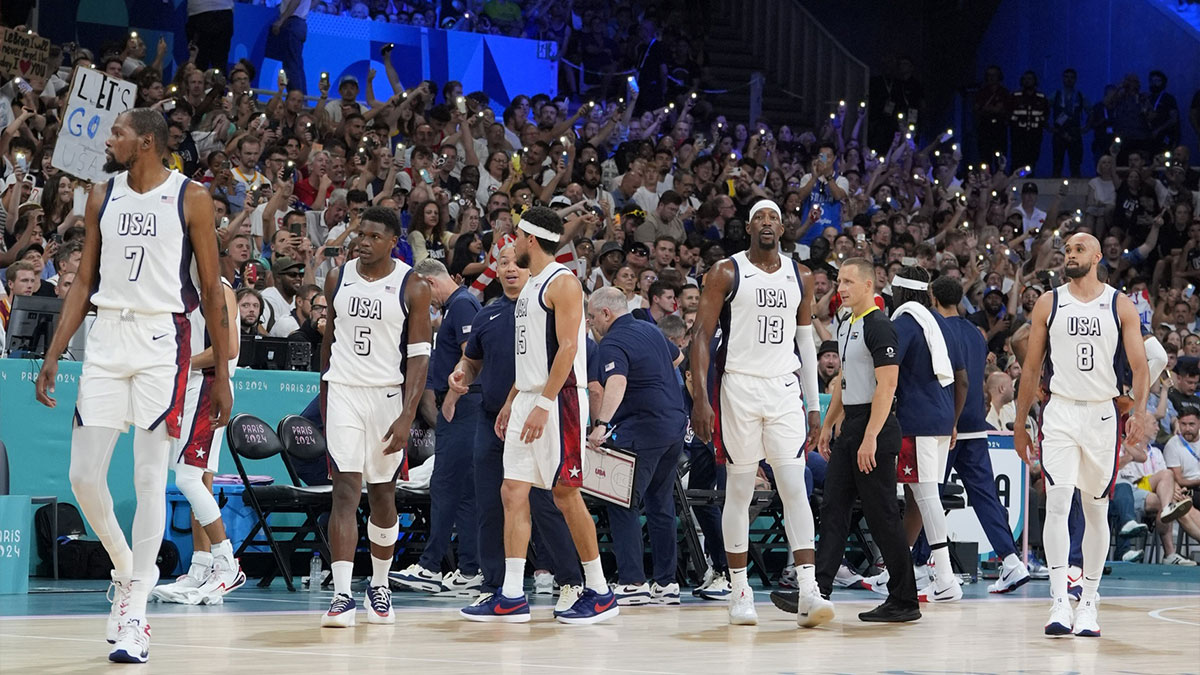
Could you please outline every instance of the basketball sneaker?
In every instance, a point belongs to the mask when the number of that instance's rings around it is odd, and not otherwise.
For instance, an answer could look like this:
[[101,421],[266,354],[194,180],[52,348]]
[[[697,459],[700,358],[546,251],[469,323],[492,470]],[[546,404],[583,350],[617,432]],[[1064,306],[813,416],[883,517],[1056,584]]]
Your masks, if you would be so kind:
[[212,571],[212,567],[192,562],[187,572],[177,578],[173,583],[155,586],[150,593],[149,600],[160,602],[183,602],[186,595],[201,588],[207,581]]
[[198,589],[201,604],[223,604],[223,596],[244,585],[246,581],[246,576],[240,567],[238,559],[215,556],[211,573],[205,584]]
[[941,603],[958,601],[963,597],[963,593],[960,581],[956,577],[950,576],[948,582],[943,587],[937,579],[918,592],[918,602],[924,602]]
[[591,589],[584,588],[575,603],[568,609],[561,612],[555,610],[555,617],[559,623],[578,625],[592,624],[612,619],[619,615],[619,606],[615,593],[611,590],[601,594]]
[[542,570],[536,570],[533,575],[534,583],[534,595],[553,595],[554,591],[554,577],[551,572]]
[[118,638],[118,634],[126,612],[128,608],[131,588],[131,580],[127,577],[118,577],[114,570],[111,574],[111,583],[107,594],[112,604],[106,624],[106,641],[111,644],[115,644]]
[[780,587],[788,589],[798,589],[798,584],[797,575],[794,564],[788,564],[782,571],[778,584]]
[[1067,592],[1069,596],[1077,601],[1081,599],[1082,591],[1081,583],[1082,575],[1082,571],[1080,567],[1072,565],[1068,568],[1067,583]]
[[1003,594],[1012,592],[1021,586],[1029,582],[1032,577],[1029,571],[1024,564],[1018,561],[1016,565],[1011,567],[1007,565],[1002,565],[1001,574],[997,580],[988,586],[988,592],[995,594]]
[[861,582],[862,587],[866,589],[882,595],[888,595],[888,582],[890,578],[887,568],[883,568],[880,573],[872,577],[863,578]]
[[732,590],[729,599],[728,614],[730,625],[757,625],[758,621],[757,613],[755,608],[753,591],[747,585],[739,589]]
[[568,584],[560,587],[559,596],[555,606],[555,612],[564,612],[570,609],[578,599],[583,590],[583,585]]
[[1168,523],[1177,520],[1187,513],[1192,509],[1193,505],[1192,501],[1188,500],[1184,500],[1169,504],[1162,512],[1160,517],[1163,523]]
[[478,594],[480,588],[483,582],[483,576],[479,573],[469,577],[462,574],[460,570],[455,570],[444,577],[441,583],[445,590],[440,595],[463,597],[473,597]]
[[508,598],[498,593],[481,593],[471,605],[460,610],[460,615],[464,618],[472,621],[483,622],[521,623],[529,622],[531,617],[529,605],[524,595],[519,598]]
[[619,605],[626,606],[632,606],[647,605],[651,603],[651,590],[649,584],[644,583],[640,584],[623,584],[613,585],[611,589],[615,596]]
[[841,588],[863,588],[862,582],[864,581],[864,577],[859,574],[844,561],[839,567],[834,580],[834,585]]
[[1040,561],[1035,558],[1031,558],[1028,564],[1027,568],[1032,579],[1037,580],[1045,580],[1049,579],[1049,568]]
[[727,599],[731,592],[731,585],[725,572],[715,574],[701,585],[693,590],[693,596],[709,601],[719,601]]
[[799,614],[800,591],[790,591],[772,590],[769,595],[770,599],[774,606],[785,613],[794,614]]
[[113,650],[109,653],[109,660],[113,662],[126,663],[146,663],[148,659],[150,636],[150,627],[144,618],[127,618],[119,627]]
[[439,593],[447,590],[442,581],[443,577],[440,573],[431,571],[421,567],[419,563],[414,563],[403,570],[396,572],[389,572],[389,581],[407,590],[412,590],[430,593]]
[[367,611],[367,622],[373,624],[393,624],[395,620],[394,614],[392,609],[391,592],[387,585],[379,586],[368,585],[365,595],[365,604]]
[[1074,635],[1081,637],[1101,637],[1101,631],[1098,622],[1098,603],[1099,597],[1098,597],[1085,601],[1081,601],[1076,610],[1074,618],[1074,624],[1073,631]]
[[659,605],[680,605],[680,589],[678,583],[673,582],[663,586],[655,582],[651,584],[650,590],[653,603]]
[[339,593],[334,595],[329,608],[323,615],[321,621],[321,627],[352,627],[356,625],[356,603],[350,595]]
[[834,605],[830,600],[822,596],[814,583],[810,589],[799,593],[797,611],[797,622],[800,627],[815,627],[828,622],[834,618]]
[[1044,633],[1048,636],[1066,636],[1072,634],[1074,614],[1070,604],[1069,597],[1063,597],[1053,598],[1049,621],[1045,626]]

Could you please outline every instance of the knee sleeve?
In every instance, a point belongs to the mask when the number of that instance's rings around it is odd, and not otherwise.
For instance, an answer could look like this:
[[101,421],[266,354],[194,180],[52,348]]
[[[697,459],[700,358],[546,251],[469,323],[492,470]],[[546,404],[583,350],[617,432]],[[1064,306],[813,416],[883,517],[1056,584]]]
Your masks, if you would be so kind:
[[367,534],[370,542],[382,547],[389,547],[395,544],[398,536],[398,519],[389,527],[381,527],[377,525],[369,518],[367,526]]
[[213,523],[222,516],[218,505],[210,490],[203,482],[204,469],[182,464],[175,467],[175,481],[176,485],[186,498],[198,523],[203,527]]
[[784,524],[791,551],[810,549],[814,549],[814,537],[815,531],[812,513],[805,486],[805,466],[801,464],[787,464],[773,468],[784,511]]
[[1068,520],[1074,491],[1072,486],[1059,485],[1047,487],[1046,504],[1046,515],[1044,527],[1043,545],[1046,553],[1047,563],[1052,569],[1060,567],[1065,568],[1067,561],[1069,545]]
[[920,512],[927,539],[932,550],[945,546],[947,539],[947,528],[945,515],[940,497],[938,483],[927,482],[909,485],[916,504]]
[[745,472],[729,473],[726,479],[724,507],[722,511],[722,531],[727,553],[744,553],[748,551],[749,539],[749,507],[753,498],[756,472]]

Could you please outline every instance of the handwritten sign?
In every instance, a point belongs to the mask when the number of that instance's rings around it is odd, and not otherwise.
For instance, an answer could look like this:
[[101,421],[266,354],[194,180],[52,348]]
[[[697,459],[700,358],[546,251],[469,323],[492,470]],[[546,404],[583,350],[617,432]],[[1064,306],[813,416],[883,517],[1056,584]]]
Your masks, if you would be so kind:
[[52,159],[53,165],[61,170],[92,182],[103,182],[112,175],[102,170],[106,160],[105,145],[117,116],[135,106],[137,86],[121,79],[111,77],[96,69],[76,67],[72,77],[70,92],[65,108],[63,128],[59,135]]
[[8,28],[1,28],[0,33],[0,73],[9,76],[19,76],[26,79],[33,77],[47,78],[47,66],[50,44],[50,40],[41,36]]

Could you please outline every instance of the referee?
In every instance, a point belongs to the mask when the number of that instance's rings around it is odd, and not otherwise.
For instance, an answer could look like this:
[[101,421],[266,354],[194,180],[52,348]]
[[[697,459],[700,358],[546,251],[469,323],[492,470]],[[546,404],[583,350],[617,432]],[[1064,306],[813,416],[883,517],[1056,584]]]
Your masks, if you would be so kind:
[[[863,622],[907,622],[921,618],[910,554],[901,525],[896,494],[896,462],[903,437],[894,413],[894,396],[898,378],[897,337],[892,323],[875,305],[873,262],[862,258],[852,258],[841,263],[837,290],[852,316],[838,326],[838,342],[842,357],[842,375],[821,428],[819,451],[828,461],[821,515],[819,545],[816,554],[816,577],[822,596],[829,597],[844,551],[856,498],[860,500],[867,524],[891,574],[888,599],[875,609],[858,614]],[[831,452],[830,441],[834,427],[840,422],[842,427]]]

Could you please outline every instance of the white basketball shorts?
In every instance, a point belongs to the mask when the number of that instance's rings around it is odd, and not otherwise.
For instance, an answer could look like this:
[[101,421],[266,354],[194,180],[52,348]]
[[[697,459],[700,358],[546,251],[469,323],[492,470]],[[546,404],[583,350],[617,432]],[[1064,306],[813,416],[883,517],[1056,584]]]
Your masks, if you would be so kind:
[[1043,408],[1040,436],[1042,471],[1048,485],[1061,485],[1074,486],[1087,495],[1094,497],[1110,497],[1115,484],[1120,453],[1121,434],[1123,426],[1115,401],[1087,402],[1052,396]]
[[719,405],[716,411],[719,442],[717,455],[718,461],[726,463],[726,471],[753,471],[764,458],[773,466],[805,463],[804,449],[807,433],[807,416],[798,378],[791,374],[769,378],[765,378],[737,373],[724,373],[719,382]]
[[362,474],[367,484],[387,483],[396,480],[405,459],[404,451],[386,455],[382,452],[387,444],[384,440],[392,424],[403,410],[403,391],[401,386],[377,387],[362,387],[328,383],[326,406],[326,437],[328,451],[335,471]]
[[75,414],[75,425],[113,428],[125,433],[131,424],[139,428],[153,430],[164,423],[170,437],[178,439],[181,434],[181,423],[190,365],[190,323],[185,314],[139,314],[126,310],[101,310],[88,333],[86,352],[81,374]]
[[587,390],[579,387],[564,387],[557,398],[557,405],[549,411],[542,435],[532,443],[526,443],[520,438],[525,422],[540,397],[540,392],[518,392],[513,402],[506,432],[503,458],[505,479],[531,483],[535,487],[551,489],[558,484],[574,487],[581,487],[583,474],[582,452],[586,439],[586,426],[588,418]]

